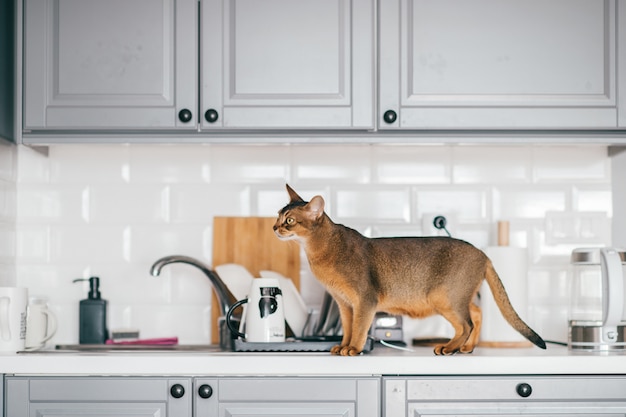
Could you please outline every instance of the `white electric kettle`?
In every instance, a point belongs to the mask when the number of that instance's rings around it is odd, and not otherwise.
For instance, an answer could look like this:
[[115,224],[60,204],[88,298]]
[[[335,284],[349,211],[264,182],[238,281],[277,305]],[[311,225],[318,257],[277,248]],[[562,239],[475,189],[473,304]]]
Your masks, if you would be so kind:
[[573,250],[571,258],[573,272],[570,290],[569,332],[568,345],[570,349],[597,352],[623,351],[626,347],[626,316],[625,295],[626,287],[624,280],[626,268],[626,250],[611,248],[579,248]]

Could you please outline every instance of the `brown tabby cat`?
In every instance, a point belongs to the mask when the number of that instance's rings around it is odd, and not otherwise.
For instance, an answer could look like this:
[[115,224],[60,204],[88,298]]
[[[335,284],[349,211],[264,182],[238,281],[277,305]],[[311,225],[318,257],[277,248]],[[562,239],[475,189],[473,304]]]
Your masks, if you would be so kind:
[[478,341],[482,319],[481,310],[473,301],[482,282],[486,278],[495,300],[507,322],[526,338],[539,347],[545,349],[545,341],[521,320],[511,305],[502,283],[488,258],[484,253],[467,242],[447,237],[415,237],[367,238],[352,229],[333,222],[324,212],[324,199],[320,196],[313,197],[309,203],[305,201],[287,184],[291,202],[281,210],[273,228],[277,236],[283,240],[296,239],[303,245],[311,270],[338,303],[343,330],[342,344],[334,347],[330,353],[346,356],[358,355],[363,349],[370,326],[377,311],[420,318],[439,313],[453,325],[455,335],[449,342],[435,347],[434,352],[438,355],[449,355],[457,352],[471,353]]

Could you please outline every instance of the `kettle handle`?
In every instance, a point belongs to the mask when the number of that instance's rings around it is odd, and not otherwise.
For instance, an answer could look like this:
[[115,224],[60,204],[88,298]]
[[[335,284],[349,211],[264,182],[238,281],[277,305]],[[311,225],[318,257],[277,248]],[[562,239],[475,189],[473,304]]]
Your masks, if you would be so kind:
[[624,309],[624,280],[620,256],[617,251],[611,248],[600,248],[601,257],[603,309],[602,337],[605,342],[617,342],[617,327],[621,322]]
[[248,302],[247,298],[242,300],[238,301],[231,306],[228,311],[226,317],[226,323],[232,334],[244,339],[247,338],[245,334],[238,331],[238,329],[234,328],[234,327],[231,321],[232,315],[235,309],[240,306]]

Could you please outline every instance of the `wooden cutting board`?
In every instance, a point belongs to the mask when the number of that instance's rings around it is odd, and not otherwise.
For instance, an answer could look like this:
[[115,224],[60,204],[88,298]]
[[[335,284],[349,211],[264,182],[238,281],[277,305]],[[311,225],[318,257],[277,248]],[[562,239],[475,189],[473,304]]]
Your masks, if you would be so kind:
[[[253,276],[258,277],[261,270],[270,270],[275,271],[291,279],[298,290],[300,289],[300,245],[295,241],[280,241],[274,233],[273,228],[276,218],[270,217],[215,217],[213,221],[213,246],[212,263],[214,267],[222,264],[235,263],[246,267]],[[212,343],[218,343],[217,320],[221,313],[215,295],[213,295],[212,310]]]

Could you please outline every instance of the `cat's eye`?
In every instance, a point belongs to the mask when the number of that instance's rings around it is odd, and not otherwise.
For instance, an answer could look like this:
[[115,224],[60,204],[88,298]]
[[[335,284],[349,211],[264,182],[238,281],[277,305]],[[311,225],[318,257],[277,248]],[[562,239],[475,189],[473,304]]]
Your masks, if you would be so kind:
[[286,220],[286,224],[289,225],[293,225],[297,222],[296,221],[294,218],[290,217],[289,216]]

